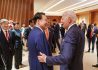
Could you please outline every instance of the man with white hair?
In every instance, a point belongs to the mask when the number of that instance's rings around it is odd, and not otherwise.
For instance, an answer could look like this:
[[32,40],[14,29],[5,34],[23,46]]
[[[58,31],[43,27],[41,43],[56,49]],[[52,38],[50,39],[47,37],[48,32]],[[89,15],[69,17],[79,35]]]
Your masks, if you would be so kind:
[[[12,68],[12,60],[14,52],[14,43],[15,39],[14,34],[11,30],[10,32],[8,26],[9,23],[7,19],[1,19],[0,22],[1,26],[0,33],[0,48],[2,63],[3,61],[1,68],[0,66],[0,70],[11,70]],[[1,61],[0,64],[1,66]]]
[[38,59],[40,62],[46,63],[50,65],[60,65],[60,70],[83,70],[83,60],[82,62],[83,58],[84,44],[84,35],[83,33],[78,27],[75,23],[76,19],[76,14],[72,11],[68,11],[64,13],[62,17],[61,21],[63,25],[63,26],[67,31],[64,37],[64,39],[61,45],[61,51],[59,55],[55,56],[48,56],[43,53],[40,52],[40,56],[39,54]]

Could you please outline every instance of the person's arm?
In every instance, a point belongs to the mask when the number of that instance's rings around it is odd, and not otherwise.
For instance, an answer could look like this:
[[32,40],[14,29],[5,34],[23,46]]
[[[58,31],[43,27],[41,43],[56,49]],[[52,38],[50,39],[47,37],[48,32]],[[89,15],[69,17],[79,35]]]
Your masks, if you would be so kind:
[[65,37],[63,44],[62,42],[62,47],[60,55],[56,56],[46,56],[46,55],[42,53],[42,55],[41,53],[39,57],[38,55],[38,58],[40,62],[44,62],[50,65],[52,65],[57,64],[55,65],[59,64],[57,65],[64,64],[69,64],[70,63],[72,59],[75,54],[74,51],[75,53],[75,49],[77,45],[76,42],[77,44],[76,36],[75,35],[73,36],[72,34],[68,34],[70,35],[67,35],[66,39]]
[[74,44],[69,43],[71,42],[66,43],[68,42],[63,43],[65,44],[63,47],[62,51],[60,55],[51,57],[52,56],[47,56],[46,59],[46,63],[49,64],[53,64],[51,65],[56,64],[69,64],[74,54],[75,48]]

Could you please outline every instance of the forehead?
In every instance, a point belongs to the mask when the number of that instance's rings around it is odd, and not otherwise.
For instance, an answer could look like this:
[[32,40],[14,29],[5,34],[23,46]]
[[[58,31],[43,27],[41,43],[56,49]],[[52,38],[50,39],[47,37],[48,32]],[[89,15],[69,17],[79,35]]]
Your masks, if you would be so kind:
[[8,25],[10,23],[6,22],[1,23],[4,25]]

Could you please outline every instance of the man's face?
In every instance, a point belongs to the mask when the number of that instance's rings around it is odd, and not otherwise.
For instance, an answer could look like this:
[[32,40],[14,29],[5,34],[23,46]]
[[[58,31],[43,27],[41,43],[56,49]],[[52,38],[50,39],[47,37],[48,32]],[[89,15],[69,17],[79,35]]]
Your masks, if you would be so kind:
[[8,22],[3,22],[5,23],[1,23],[3,24],[1,25],[4,30],[8,30],[9,26],[8,28]]
[[42,29],[45,30],[47,27],[47,17],[44,15],[42,15],[42,19],[40,21],[39,19],[39,24]]
[[33,20],[30,24],[30,26],[34,27],[34,23]]
[[20,28],[19,24],[15,24],[15,28],[14,26],[15,29],[20,29]]
[[67,17],[63,16],[62,15],[61,22],[62,23],[64,28],[67,29],[69,26],[69,20],[70,22],[69,17],[65,16]]

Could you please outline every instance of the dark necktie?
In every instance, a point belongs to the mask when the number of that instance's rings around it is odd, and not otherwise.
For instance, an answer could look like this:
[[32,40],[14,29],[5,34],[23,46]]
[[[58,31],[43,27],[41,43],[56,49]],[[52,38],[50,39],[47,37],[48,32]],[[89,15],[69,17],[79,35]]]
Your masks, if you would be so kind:
[[5,36],[8,41],[9,36],[8,31],[5,31]]

